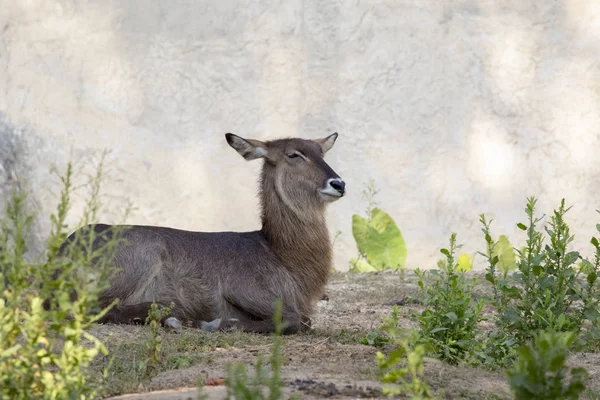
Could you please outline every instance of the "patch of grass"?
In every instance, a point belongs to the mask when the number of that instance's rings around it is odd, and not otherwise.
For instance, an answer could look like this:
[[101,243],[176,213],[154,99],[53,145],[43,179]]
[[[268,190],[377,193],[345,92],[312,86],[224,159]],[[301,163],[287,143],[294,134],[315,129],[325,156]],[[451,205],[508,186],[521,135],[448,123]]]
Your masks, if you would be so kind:
[[177,356],[173,356],[169,357],[169,361],[172,365],[172,369],[180,369],[189,367],[192,363],[193,362],[193,358],[189,356],[185,355],[175,355]]
[[[283,358],[281,351],[283,326],[282,319],[282,305],[281,301],[277,301],[274,319],[276,329],[272,337],[273,344],[270,359],[270,371],[266,371],[261,357],[257,359],[254,373],[249,375],[245,364],[235,364],[229,365],[227,377],[225,383],[227,390],[227,398],[234,399],[259,400],[278,400],[283,397],[282,390],[283,384],[281,374],[281,368],[283,365]],[[200,397],[202,397],[202,387],[200,386]]]
[[107,370],[104,386],[108,389],[108,395],[117,395],[133,392],[149,384],[151,378],[162,372],[190,367],[197,364],[206,365],[214,364],[217,353],[212,353],[218,348],[229,348],[259,346],[264,346],[270,344],[270,338],[267,336],[243,332],[238,330],[227,332],[207,332],[197,329],[183,329],[180,333],[168,332],[161,333],[161,352],[162,356],[153,366],[151,374],[146,373],[146,364],[148,360],[148,350],[144,327],[136,327],[136,339],[107,341],[107,346],[111,356],[99,359],[93,366],[93,370],[99,373],[105,369]]

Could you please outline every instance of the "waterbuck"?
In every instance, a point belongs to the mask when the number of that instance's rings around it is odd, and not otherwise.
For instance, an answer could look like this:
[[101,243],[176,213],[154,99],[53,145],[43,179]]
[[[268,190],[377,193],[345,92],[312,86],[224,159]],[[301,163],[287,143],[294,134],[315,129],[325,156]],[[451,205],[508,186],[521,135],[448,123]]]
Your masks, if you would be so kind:
[[[262,141],[246,139],[227,132],[226,137],[228,144],[247,160],[264,159],[260,179],[260,196],[262,229],[250,232],[194,232],[154,226],[128,226],[124,234],[125,242],[117,251],[114,263],[119,270],[111,279],[110,286],[101,296],[101,304],[105,306],[118,298],[120,302],[104,316],[101,322],[126,323],[145,319],[152,301],[163,305],[174,304],[171,316],[208,329],[238,328],[245,331],[266,333],[274,330],[273,316],[277,298],[283,303],[284,333],[294,333],[310,322],[316,302],[321,298],[332,267],[332,248],[325,218],[326,205],[344,196],[345,184],[323,159],[337,139],[337,132],[320,140],[306,140],[297,138]],[[111,229],[110,225],[95,225],[94,229],[99,232]]]

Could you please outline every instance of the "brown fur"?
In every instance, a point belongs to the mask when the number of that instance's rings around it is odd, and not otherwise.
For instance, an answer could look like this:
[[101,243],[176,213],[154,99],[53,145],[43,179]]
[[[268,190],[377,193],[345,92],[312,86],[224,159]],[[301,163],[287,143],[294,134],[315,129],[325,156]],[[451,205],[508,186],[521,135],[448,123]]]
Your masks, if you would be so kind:
[[[104,317],[103,322],[130,323],[137,319],[144,320],[151,302],[163,304],[175,303],[172,316],[189,321],[217,321],[211,325],[221,328],[237,327],[247,331],[268,332],[274,329],[272,319],[276,299],[282,300],[286,333],[297,332],[314,312],[314,305],[321,297],[332,267],[332,250],[325,218],[325,205],[344,195],[343,183],[323,159],[323,155],[329,150],[337,137],[337,133],[321,140],[284,139],[267,142],[247,140],[228,133],[227,142],[248,160],[264,158],[260,181],[260,190],[262,230],[248,232],[192,232],[163,227],[143,226],[128,226],[124,235],[127,242],[117,252],[115,263],[121,270],[111,281],[110,288],[101,295],[101,303],[105,306],[118,297],[121,303]],[[331,178],[342,184],[339,197],[321,195],[323,189],[330,185]],[[96,230],[110,229],[110,225],[96,225]]]

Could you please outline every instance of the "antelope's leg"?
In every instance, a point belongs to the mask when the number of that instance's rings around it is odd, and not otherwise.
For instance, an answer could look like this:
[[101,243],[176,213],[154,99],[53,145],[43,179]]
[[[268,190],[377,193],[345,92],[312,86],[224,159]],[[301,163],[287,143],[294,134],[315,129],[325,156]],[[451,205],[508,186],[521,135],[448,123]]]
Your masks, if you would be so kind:
[[[201,323],[200,328],[206,330],[212,331],[217,330],[239,329],[246,332],[263,333],[270,333],[275,331],[275,323],[271,320],[255,320],[243,317],[242,319],[232,318],[218,319],[208,322]],[[289,314],[284,316],[282,321],[284,325],[283,334],[293,334],[297,333],[302,329],[303,321],[298,315]]]

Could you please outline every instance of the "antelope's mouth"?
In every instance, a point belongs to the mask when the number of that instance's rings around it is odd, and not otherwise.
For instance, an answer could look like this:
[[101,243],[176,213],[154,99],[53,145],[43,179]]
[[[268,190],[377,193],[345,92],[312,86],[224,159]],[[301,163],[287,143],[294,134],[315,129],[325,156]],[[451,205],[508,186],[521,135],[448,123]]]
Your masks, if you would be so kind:
[[330,187],[318,190],[321,197],[324,201],[334,201],[344,196],[345,192],[343,191],[341,192]]

